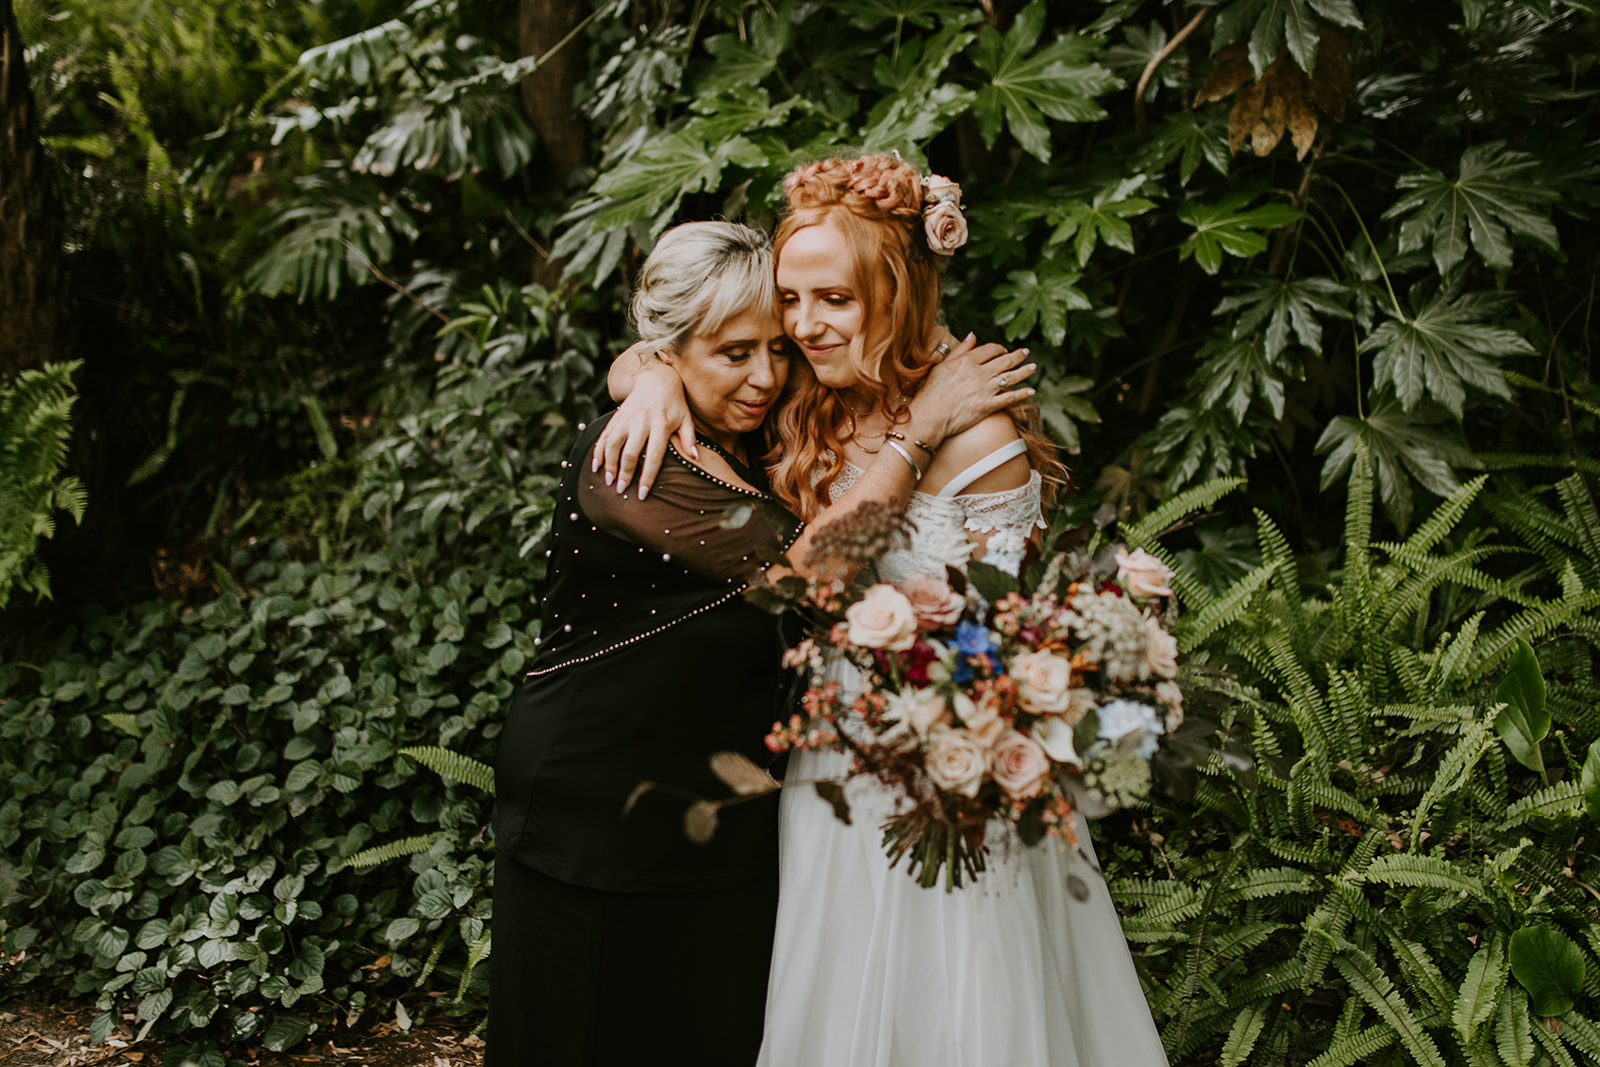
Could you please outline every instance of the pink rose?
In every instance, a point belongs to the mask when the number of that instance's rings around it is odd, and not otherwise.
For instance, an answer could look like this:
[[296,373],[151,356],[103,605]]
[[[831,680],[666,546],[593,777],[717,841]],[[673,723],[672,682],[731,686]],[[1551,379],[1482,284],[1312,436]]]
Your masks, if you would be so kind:
[[1049,758],[1039,744],[1019,732],[1009,731],[994,747],[992,757],[992,777],[1004,792],[1014,800],[1024,800],[1038,795],[1051,771]]
[[900,588],[912,605],[920,629],[930,631],[954,625],[959,619],[965,605],[965,598],[953,590],[946,581],[927,575],[919,575],[912,578]]
[[1039,714],[1051,714],[1064,712],[1068,706],[1072,672],[1068,660],[1048,651],[1040,650],[1019,655],[1011,661],[1010,672],[1017,683],[1019,704],[1027,710]]
[[965,727],[980,744],[987,748],[992,746],[1000,737],[1006,728],[1006,724],[999,714],[1000,697],[991,690],[982,694],[978,700],[974,701],[964,693],[957,693],[954,699],[955,709]]
[[848,638],[851,643],[864,648],[881,648],[897,651],[909,649],[914,642],[916,634],[916,617],[910,601],[898,590],[891,585],[879,583],[870,587],[864,597],[847,609]]
[[1162,627],[1157,619],[1151,618],[1146,620],[1147,649],[1146,654],[1146,665],[1152,674],[1161,678],[1170,679],[1176,676],[1178,651],[1175,639]]
[[1130,554],[1120,548],[1115,552],[1118,566],[1118,582],[1129,595],[1136,598],[1146,598],[1172,595],[1172,591],[1168,584],[1172,575],[1171,571],[1158,559],[1152,556],[1143,549],[1139,549]]
[[930,204],[945,200],[949,200],[959,206],[961,202],[962,194],[961,186],[956,182],[942,175],[930,174],[924,182],[924,200]]
[[975,796],[989,768],[989,753],[968,731],[959,729],[939,729],[932,737],[926,756],[926,767],[929,778],[937,787],[969,797]]
[[924,213],[925,236],[930,250],[939,256],[948,256],[966,244],[968,237],[968,225],[960,209],[954,201],[945,200],[929,207]]

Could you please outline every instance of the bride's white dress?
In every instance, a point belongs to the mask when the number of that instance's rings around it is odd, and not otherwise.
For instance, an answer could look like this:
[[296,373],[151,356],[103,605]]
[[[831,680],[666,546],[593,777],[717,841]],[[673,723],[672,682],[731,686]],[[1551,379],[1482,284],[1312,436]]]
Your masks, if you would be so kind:
[[[988,871],[955,892],[921,888],[901,866],[889,869],[879,827],[894,805],[892,794],[874,781],[856,778],[845,788],[854,820],[847,827],[809,785],[783,792],[780,804],[780,904],[759,1067],[1166,1067],[1167,1061],[1104,883],[1088,858],[1066,852],[1054,838],[1026,848],[1008,823],[990,823]],[[1040,520],[1040,481],[1003,493],[958,496],[959,490],[1013,454],[1003,451],[954,480],[939,497],[917,492],[907,510],[917,527],[909,549],[891,552],[878,565],[881,579],[898,582],[920,573],[943,575],[946,563],[965,563],[969,530],[991,533],[989,555],[1020,543]],[[790,782],[842,777],[848,772],[848,756],[829,752],[794,754],[786,776]],[[1089,900],[1074,899],[1067,885],[1071,875],[1088,888]],[[860,473],[849,467],[832,492],[842,494]],[[853,667],[840,663],[838,678],[859,687]],[[1082,849],[1089,853],[1089,835],[1080,822]]]

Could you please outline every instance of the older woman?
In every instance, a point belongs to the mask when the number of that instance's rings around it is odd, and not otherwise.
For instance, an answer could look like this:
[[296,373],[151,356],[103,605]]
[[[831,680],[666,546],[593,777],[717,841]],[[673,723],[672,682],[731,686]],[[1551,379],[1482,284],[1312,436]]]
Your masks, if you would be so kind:
[[[783,688],[778,621],[744,602],[745,579],[763,548],[798,548],[799,523],[772,498],[759,459],[765,448],[756,433],[785,386],[790,361],[776,302],[770,245],[757,231],[727,223],[692,223],[664,234],[643,268],[632,307],[640,337],[680,377],[693,420],[694,445],[667,453],[649,497],[609,486],[587,460],[608,419],[587,426],[565,466],[555,517],[541,651],[511,710],[497,757],[495,915],[488,1059],[492,1065],[654,1063],[751,1065],[759,1047],[777,894],[776,802],[770,797],[725,809],[710,843],[690,844],[683,831],[685,802],[664,791],[648,792],[624,815],[635,786],[648,779],[703,796],[728,795],[709,769],[708,755],[721,749],[759,755]],[[995,391],[979,385],[1016,361],[990,353],[955,359],[923,388],[909,423],[920,439],[938,441],[996,410]],[[911,466],[893,455],[873,465],[838,510],[868,497],[904,500],[914,482]]]

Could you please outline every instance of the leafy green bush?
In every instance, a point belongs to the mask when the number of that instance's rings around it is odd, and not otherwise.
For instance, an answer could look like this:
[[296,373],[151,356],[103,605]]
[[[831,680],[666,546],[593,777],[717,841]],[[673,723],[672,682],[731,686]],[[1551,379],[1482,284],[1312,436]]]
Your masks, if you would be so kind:
[[[1600,1055],[1600,912],[1592,886],[1600,863],[1592,838],[1594,812],[1600,809],[1600,722],[1596,662],[1600,577],[1594,557],[1566,559],[1564,588],[1548,598],[1484,572],[1483,562],[1518,548],[1457,529],[1486,480],[1482,476],[1457,491],[1402,543],[1372,540],[1373,477],[1358,444],[1348,504],[1345,557],[1324,590],[1308,592],[1277,525],[1259,515],[1260,564],[1218,596],[1178,564],[1177,587],[1193,611],[1175,632],[1198,666],[1189,690],[1247,738],[1263,761],[1259,791],[1246,795],[1217,786],[1226,771],[1211,767],[1191,810],[1160,810],[1149,822],[1148,848],[1120,847],[1112,894],[1132,911],[1124,924],[1130,940],[1143,944],[1153,1008],[1167,1019],[1164,1038],[1177,1063],[1505,1064],[1594,1062]],[[1571,479],[1558,494],[1572,505],[1540,530],[1546,545],[1577,548],[1600,538],[1600,522]]]

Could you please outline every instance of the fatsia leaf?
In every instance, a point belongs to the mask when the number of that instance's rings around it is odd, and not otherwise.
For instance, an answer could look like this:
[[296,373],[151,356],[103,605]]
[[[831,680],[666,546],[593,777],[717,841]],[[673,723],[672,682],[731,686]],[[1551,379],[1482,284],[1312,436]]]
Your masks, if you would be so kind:
[[[1518,639],[1508,671],[1497,687],[1496,698],[1504,706],[1495,718],[1495,728],[1514,757],[1529,769],[1543,773],[1544,767],[1540,745],[1551,729],[1551,716],[1546,704],[1546,688],[1535,654],[1526,639]],[[1559,1010],[1540,1014],[1560,1014]]]
[[1040,382],[1035,400],[1045,423],[1070,454],[1081,452],[1081,444],[1077,427],[1079,422],[1100,423],[1101,417],[1091,403],[1080,395],[1093,387],[1094,383],[1090,378],[1077,376],[1058,379],[1046,379]]
[[1255,195],[1252,190],[1242,190],[1226,197],[1214,206],[1190,201],[1179,208],[1178,217],[1196,230],[1180,247],[1180,261],[1192,256],[1207,274],[1216,274],[1225,255],[1248,258],[1265,250],[1268,242],[1266,232],[1283,227],[1299,219],[1303,213],[1286,205],[1269,204],[1245,211],[1245,206]]
[[863,28],[870,28],[889,20],[902,21],[918,27],[928,28],[933,25],[935,16],[946,23],[968,20],[975,13],[965,5],[946,0],[855,0],[848,8],[851,24]]
[[1559,1016],[1571,1010],[1583,989],[1586,971],[1584,954],[1577,944],[1558,930],[1544,925],[1519,929],[1511,936],[1509,958],[1512,975],[1527,992],[1533,1014],[1543,1017]]
[[1469,146],[1461,155],[1458,178],[1452,180],[1432,169],[1408,173],[1398,179],[1397,188],[1411,191],[1384,212],[1384,219],[1402,218],[1398,247],[1403,254],[1431,245],[1433,257],[1441,274],[1449,272],[1465,258],[1469,243],[1488,266],[1503,270],[1511,267],[1511,238],[1519,237],[1555,252],[1559,249],[1557,231],[1549,219],[1548,206],[1560,197],[1556,190],[1538,184],[1534,177],[1540,162],[1533,154],[1509,150],[1498,141]]
[[1216,173],[1226,176],[1229,168],[1229,149],[1225,123],[1212,118],[1207,119],[1194,112],[1183,112],[1175,116],[1156,132],[1139,164],[1141,168],[1152,171],[1163,169],[1175,159],[1179,162],[1179,185],[1186,185],[1202,162],[1207,163]]
[[713,148],[700,128],[704,120],[695,119],[679,131],[658,138],[632,158],[602,176],[594,183],[593,192],[614,202],[596,217],[594,226],[603,230],[654,216],[664,226],[666,218],[686,194],[717,188],[724,169],[731,164],[749,168],[759,167],[767,161],[760,149],[743,136],[719,140]]
[[1497,358],[1534,354],[1532,346],[1516,332],[1491,325],[1489,319],[1504,308],[1510,294],[1479,292],[1452,297],[1448,290],[1417,304],[1410,314],[1392,314],[1359,345],[1359,351],[1375,352],[1373,367],[1376,384],[1390,383],[1406,411],[1413,409],[1427,393],[1460,418],[1468,385],[1494,396],[1509,400],[1511,393],[1495,362]]
[[1265,350],[1268,358],[1276,359],[1288,344],[1291,332],[1304,347],[1320,353],[1322,344],[1322,318],[1350,318],[1347,292],[1342,285],[1328,277],[1278,279],[1270,276],[1256,276],[1242,282],[1243,290],[1218,302],[1214,313],[1218,316],[1241,310],[1233,329],[1238,334],[1260,330],[1265,322]]
[[1088,310],[1091,306],[1089,299],[1076,285],[1082,274],[1062,271],[1048,260],[1039,264],[1039,271],[1014,271],[1009,274],[1007,283],[996,288],[994,295],[998,302],[995,312],[996,321],[1003,325],[1007,339],[1026,336],[1038,328],[1050,344],[1059,346],[1065,338],[1066,312],[1070,309]]
[[1255,436],[1221,408],[1195,404],[1176,407],[1163,416],[1151,432],[1152,465],[1165,471],[1167,489],[1175,490],[1193,481],[1228,477],[1243,473],[1245,459],[1255,456]]
[[1045,0],[1034,0],[1018,14],[1010,29],[1003,35],[990,26],[983,31],[975,64],[989,76],[989,84],[980,89],[973,108],[983,140],[992,147],[1004,124],[1026,151],[1047,163],[1052,152],[1045,118],[1069,122],[1090,122],[1107,116],[1094,97],[1120,87],[1122,81],[1103,67],[1088,61],[1102,44],[1097,38],[1070,34],[1035,50],[1044,27]]
[[774,12],[758,6],[749,14],[747,40],[741,40],[738,35],[726,34],[706,39],[705,46],[714,59],[705,76],[696,80],[695,87],[698,93],[712,94],[741,85],[755,85],[775,71],[780,60],[789,49],[793,30],[788,4]]
[[1199,387],[1198,402],[1202,407],[1224,406],[1236,422],[1241,422],[1252,400],[1258,395],[1264,400],[1274,419],[1283,418],[1285,380],[1303,378],[1298,358],[1280,351],[1277,359],[1269,352],[1260,334],[1250,333],[1205,345],[1198,354],[1200,363],[1190,384]]
[[1412,480],[1439,496],[1448,496],[1460,486],[1455,469],[1478,465],[1463,439],[1460,430],[1443,411],[1431,406],[1407,413],[1393,397],[1384,397],[1365,418],[1338,416],[1330,423],[1314,447],[1317,454],[1328,453],[1321,476],[1321,488],[1327,489],[1345,476],[1354,461],[1357,441],[1364,441],[1369,449],[1381,499],[1390,518],[1402,529],[1408,527],[1413,506]]
[[1060,205],[1048,218],[1056,227],[1046,245],[1051,246],[1071,240],[1079,268],[1086,267],[1097,241],[1128,252],[1134,251],[1132,228],[1126,220],[1155,208],[1152,201],[1128,195],[1144,183],[1143,175],[1101,189],[1090,201],[1070,200]]
[[1281,48],[1286,47],[1302,70],[1309,73],[1315,68],[1319,38],[1324,20],[1353,28],[1363,28],[1352,0],[1234,0],[1219,11],[1212,31],[1214,52],[1248,34],[1248,52],[1252,66],[1258,78],[1276,58]]

